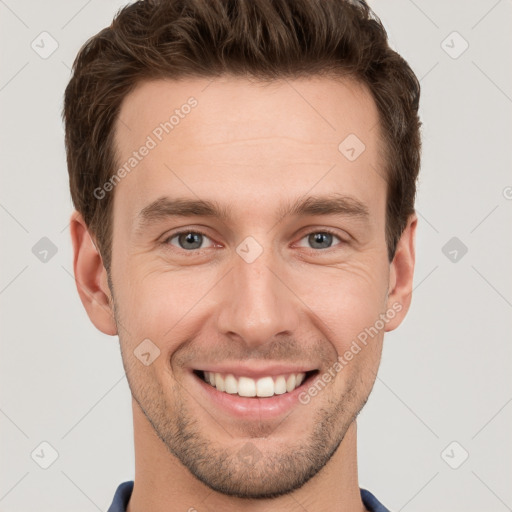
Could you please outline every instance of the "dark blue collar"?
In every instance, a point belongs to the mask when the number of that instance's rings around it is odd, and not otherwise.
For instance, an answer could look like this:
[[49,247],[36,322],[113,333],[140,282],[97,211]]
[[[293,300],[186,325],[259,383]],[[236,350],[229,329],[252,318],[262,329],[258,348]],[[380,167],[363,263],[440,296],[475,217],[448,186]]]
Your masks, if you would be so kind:
[[[133,489],[134,481],[128,481],[119,485],[117,489],[112,503],[107,512],[125,512]],[[383,506],[371,492],[365,489],[360,489],[362,501],[364,505],[368,510],[370,512],[390,512],[387,508]]]

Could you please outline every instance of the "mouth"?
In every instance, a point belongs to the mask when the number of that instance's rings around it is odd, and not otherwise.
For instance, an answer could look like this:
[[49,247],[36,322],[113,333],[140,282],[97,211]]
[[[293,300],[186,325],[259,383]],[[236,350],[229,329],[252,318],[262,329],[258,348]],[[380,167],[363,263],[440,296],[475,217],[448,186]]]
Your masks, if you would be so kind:
[[205,384],[216,391],[224,394],[237,396],[243,398],[255,399],[260,398],[268,399],[292,394],[296,396],[298,388],[306,388],[319,372],[317,369],[300,372],[286,372],[276,375],[261,375],[257,377],[252,377],[244,375],[237,375],[233,373],[201,370],[195,369],[192,373]]

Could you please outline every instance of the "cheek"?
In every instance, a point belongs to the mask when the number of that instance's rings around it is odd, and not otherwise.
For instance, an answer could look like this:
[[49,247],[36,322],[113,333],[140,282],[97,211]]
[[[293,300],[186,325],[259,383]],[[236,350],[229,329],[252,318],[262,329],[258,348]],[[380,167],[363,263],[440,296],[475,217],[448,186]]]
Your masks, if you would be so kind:
[[209,302],[208,293],[219,279],[214,271],[196,276],[188,272],[171,271],[163,272],[159,270],[142,272],[136,265],[127,267],[125,278],[120,280],[116,290],[116,299],[119,304],[120,321],[124,323],[129,337],[134,344],[148,337],[163,349],[163,344],[165,339],[165,350],[176,348],[167,346],[172,340],[183,341],[194,334],[191,330],[198,324],[196,320]]
[[312,268],[307,271],[308,279],[306,284],[303,279],[304,273],[297,272],[294,278],[293,287],[306,305],[322,320],[323,329],[329,337],[348,343],[364,329],[373,326],[386,307],[387,285],[387,271],[385,266],[375,261],[373,263],[348,265],[335,268]]

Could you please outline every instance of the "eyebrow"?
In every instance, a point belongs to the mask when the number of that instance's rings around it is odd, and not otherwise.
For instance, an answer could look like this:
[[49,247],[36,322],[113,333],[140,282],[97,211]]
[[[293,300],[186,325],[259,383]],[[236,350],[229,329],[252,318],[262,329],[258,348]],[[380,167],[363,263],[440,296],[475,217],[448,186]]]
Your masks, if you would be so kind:
[[[226,223],[232,216],[232,207],[221,205],[215,201],[197,199],[161,197],[143,208],[137,216],[136,230],[141,231],[154,222],[173,217],[203,217],[216,218]],[[356,198],[340,194],[333,194],[325,196],[309,196],[281,206],[277,211],[277,216],[279,220],[289,216],[321,216],[333,215],[358,218],[367,221],[369,217],[369,210],[367,206]]]
[[278,210],[278,215],[281,219],[287,216],[304,216],[327,215],[335,215],[353,217],[357,217],[363,219],[369,219],[369,210],[367,206],[359,200],[351,196],[347,196],[342,194],[332,194],[327,196],[311,196],[304,198],[300,198],[291,204],[283,206]]

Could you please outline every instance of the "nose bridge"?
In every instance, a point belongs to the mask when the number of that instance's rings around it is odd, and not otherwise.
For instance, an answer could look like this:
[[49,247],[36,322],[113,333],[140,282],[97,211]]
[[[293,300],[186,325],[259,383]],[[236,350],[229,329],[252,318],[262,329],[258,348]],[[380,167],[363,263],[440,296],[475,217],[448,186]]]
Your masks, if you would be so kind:
[[281,267],[269,248],[252,262],[236,255],[234,259],[234,267],[229,276],[230,281],[222,298],[218,320],[218,327],[221,333],[232,336],[236,335],[248,345],[265,343],[274,336],[281,333],[293,333],[298,323],[299,306],[293,295],[281,281],[284,277],[279,276]]

